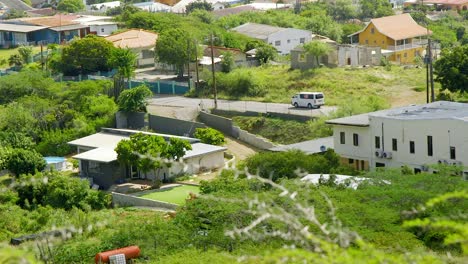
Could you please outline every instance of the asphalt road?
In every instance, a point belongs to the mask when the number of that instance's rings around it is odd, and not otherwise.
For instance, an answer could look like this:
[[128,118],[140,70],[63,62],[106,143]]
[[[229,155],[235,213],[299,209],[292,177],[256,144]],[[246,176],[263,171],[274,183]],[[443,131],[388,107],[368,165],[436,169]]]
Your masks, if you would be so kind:
[[[316,117],[330,114],[331,112],[336,110],[336,107],[332,106],[323,106],[319,109],[295,108],[291,104],[270,103],[266,103],[251,101],[240,101],[218,100],[218,109],[226,110],[241,111],[270,112],[285,113],[308,116],[312,116]],[[195,108],[199,107],[205,109],[214,108],[214,100],[212,99],[188,98],[180,96],[156,96],[149,100],[149,105],[158,106],[186,107]]]

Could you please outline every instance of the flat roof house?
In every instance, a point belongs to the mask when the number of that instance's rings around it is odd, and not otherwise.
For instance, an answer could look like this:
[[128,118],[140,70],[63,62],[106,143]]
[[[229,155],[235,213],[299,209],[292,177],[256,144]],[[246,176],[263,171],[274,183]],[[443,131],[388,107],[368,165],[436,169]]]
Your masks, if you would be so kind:
[[426,41],[420,38],[425,37],[433,33],[431,31],[417,24],[413,19],[409,13],[403,14],[372,19],[363,29],[350,35],[351,40],[351,44],[356,44],[374,47],[380,47],[382,50],[382,54],[387,56],[389,60],[402,63],[413,63],[416,56],[424,56]]
[[[439,101],[428,104],[402,107],[330,120],[326,123],[333,125],[334,150],[342,157],[342,162],[360,170],[374,169],[378,167],[389,167],[398,168],[405,165],[413,168],[415,172],[432,170],[429,165],[441,163],[445,164],[467,166],[468,162],[468,104],[443,101]],[[464,173],[468,176],[468,170],[465,166]]]
[[233,28],[232,30],[241,34],[246,35],[253,38],[261,40],[271,45],[277,49],[278,53],[283,54],[289,54],[292,50],[300,44],[304,44],[312,40],[312,32],[306,30],[291,28],[284,28],[261,24],[251,23],[247,23],[240,26]]
[[115,34],[105,37],[105,38],[113,43],[115,47],[122,48],[128,48],[138,54],[137,63],[138,67],[154,65],[155,63],[155,59],[154,49],[158,38],[158,34],[154,32],[148,31],[141,29],[129,29],[129,30]]
[[[227,148],[201,143],[198,139],[171,135],[145,132],[135,130],[103,128],[101,132],[69,142],[69,144],[77,147],[78,154],[72,157],[79,160],[80,176],[82,177],[91,178],[94,183],[106,189],[116,183],[121,183],[127,180],[134,179],[164,179],[185,173],[192,174],[197,173],[201,170],[219,168],[224,166],[224,152]],[[172,163],[170,167],[164,166],[155,173],[151,172],[146,174],[141,173],[135,168],[120,164],[117,160],[117,154],[114,150],[120,141],[129,139],[129,136],[137,133],[142,133],[150,135],[161,136],[168,140],[173,137],[188,140],[192,146],[192,150],[187,150],[183,158],[183,163],[179,162]]]

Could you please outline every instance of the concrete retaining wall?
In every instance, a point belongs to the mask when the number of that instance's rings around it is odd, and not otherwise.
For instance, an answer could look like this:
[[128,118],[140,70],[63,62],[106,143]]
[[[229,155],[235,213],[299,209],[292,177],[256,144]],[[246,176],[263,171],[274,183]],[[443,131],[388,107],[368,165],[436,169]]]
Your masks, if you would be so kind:
[[139,129],[144,127],[145,125],[145,119],[146,113],[140,112],[124,112],[120,111],[116,113],[116,128],[128,129]]
[[233,129],[233,124],[232,120],[227,118],[201,111],[199,115],[200,120],[208,126],[218,130],[226,134],[235,138],[238,138],[239,136],[238,132]]
[[196,128],[205,128],[206,126],[205,124],[197,122],[186,121],[177,119],[160,116],[154,115],[149,115],[149,128],[153,130],[158,133],[162,133],[167,134],[185,136],[192,137],[195,132]]
[[234,126],[234,130],[236,130],[239,135],[238,139],[252,146],[256,147],[260,149],[267,150],[271,148],[276,147],[276,145],[264,138],[250,133],[244,130],[243,130],[236,126]]
[[315,119],[314,118],[314,117],[298,115],[291,114],[285,113],[270,112],[262,113],[264,112],[244,111],[233,111],[227,110],[213,109],[212,108],[211,113],[215,115],[228,116],[251,116],[256,117],[261,116],[282,118],[283,119],[290,120],[294,120],[302,122],[304,122]]
[[175,204],[167,203],[165,202],[148,199],[120,193],[112,192],[112,201],[113,205],[124,206],[135,206],[154,207],[163,208],[171,210],[175,210],[178,206]]

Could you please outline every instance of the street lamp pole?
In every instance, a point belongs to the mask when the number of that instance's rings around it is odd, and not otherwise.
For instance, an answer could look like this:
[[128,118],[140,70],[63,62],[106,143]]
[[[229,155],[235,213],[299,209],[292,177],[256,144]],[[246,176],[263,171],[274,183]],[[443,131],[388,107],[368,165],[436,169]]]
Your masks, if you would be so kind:
[[216,83],[215,72],[214,55],[214,47],[213,49],[214,43],[214,37],[212,32],[211,34],[211,51],[212,73],[213,83],[214,101],[214,108],[217,109],[217,92]]

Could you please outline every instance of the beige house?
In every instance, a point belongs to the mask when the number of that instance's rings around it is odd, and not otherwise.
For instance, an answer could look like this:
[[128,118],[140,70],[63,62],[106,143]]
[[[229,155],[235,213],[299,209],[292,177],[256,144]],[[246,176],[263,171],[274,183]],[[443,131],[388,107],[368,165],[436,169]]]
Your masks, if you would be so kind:
[[135,52],[138,56],[137,63],[137,67],[154,66],[155,64],[155,56],[154,49],[158,38],[158,34],[153,32],[140,29],[130,29],[121,33],[113,34],[104,38],[113,43],[115,47],[122,48],[128,48]]
[[326,121],[333,126],[334,149],[342,158],[342,162],[360,170],[374,169],[380,167],[398,168],[405,165],[411,167],[415,172],[426,171],[435,171],[429,165],[438,164],[456,165],[464,167],[464,175],[468,176],[468,118],[468,104],[442,101],[422,105],[401,107]]

